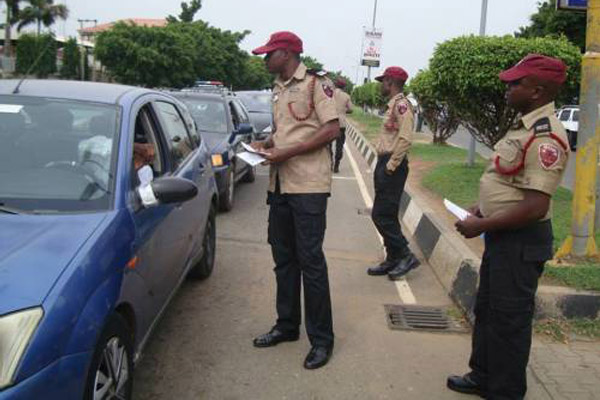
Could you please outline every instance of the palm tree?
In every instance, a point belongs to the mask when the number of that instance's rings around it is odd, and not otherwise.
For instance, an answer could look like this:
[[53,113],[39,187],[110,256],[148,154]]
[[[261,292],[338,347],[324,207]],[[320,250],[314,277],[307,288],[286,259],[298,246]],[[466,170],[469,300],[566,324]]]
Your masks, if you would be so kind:
[[6,6],[6,21],[4,26],[5,30],[4,51],[4,56],[10,57],[12,52],[11,48],[11,31],[13,24],[17,22],[19,13],[19,4],[22,0],[5,0]]
[[53,0],[27,0],[31,4],[19,12],[19,21],[17,27],[19,31],[25,26],[35,23],[37,23],[37,34],[40,34],[42,23],[46,28],[54,24],[58,18],[65,20],[68,16],[69,11],[66,6],[61,4],[55,5]]

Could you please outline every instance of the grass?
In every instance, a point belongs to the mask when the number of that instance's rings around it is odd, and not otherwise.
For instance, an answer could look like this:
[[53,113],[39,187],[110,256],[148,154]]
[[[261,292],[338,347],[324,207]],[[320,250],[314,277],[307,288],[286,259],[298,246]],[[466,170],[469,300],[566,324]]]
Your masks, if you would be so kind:
[[596,319],[579,318],[566,320],[567,319],[556,319],[552,318],[538,321],[534,323],[534,331],[538,334],[542,334],[562,343],[568,343],[572,338],[583,337],[591,338],[596,340],[600,340],[600,320]]
[[379,134],[381,127],[382,123],[382,119],[378,117],[371,114],[365,113],[362,109],[358,107],[353,107],[353,113],[347,116],[350,121],[355,123],[359,129],[366,139],[372,142],[375,137]]
[[600,290],[600,266],[597,264],[580,263],[575,265],[560,267],[550,265],[546,265],[544,273],[544,281],[547,283],[553,283],[567,286],[575,288],[579,290]]

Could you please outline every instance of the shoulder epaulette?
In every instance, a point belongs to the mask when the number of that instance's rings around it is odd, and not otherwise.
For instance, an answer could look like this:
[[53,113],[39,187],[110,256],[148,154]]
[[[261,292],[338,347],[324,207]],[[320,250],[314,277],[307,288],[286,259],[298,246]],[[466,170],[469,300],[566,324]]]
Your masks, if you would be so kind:
[[534,123],[533,127],[535,136],[536,135],[541,134],[548,133],[552,132],[550,121],[548,117],[543,117]]
[[315,75],[321,77],[325,77],[327,74],[327,72],[323,70],[315,69],[309,69],[308,68],[307,73],[311,75]]

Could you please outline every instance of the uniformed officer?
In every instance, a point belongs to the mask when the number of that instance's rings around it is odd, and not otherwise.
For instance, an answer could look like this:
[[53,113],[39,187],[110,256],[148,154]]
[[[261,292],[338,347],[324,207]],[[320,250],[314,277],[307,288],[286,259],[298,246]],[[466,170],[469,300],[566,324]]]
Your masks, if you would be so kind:
[[531,53],[516,65],[500,74],[500,79],[507,84],[507,104],[520,113],[518,123],[497,143],[489,166],[481,178],[479,204],[470,210],[473,215],[456,223],[457,230],[468,239],[485,233],[485,249],[480,270],[480,281],[476,299],[472,351],[469,363],[471,372],[463,376],[449,376],[447,384],[451,390],[484,396],[488,399],[523,399],[526,392],[526,368],[530,351],[535,293],[545,262],[553,256],[553,239],[551,223],[551,198],[560,183],[569,155],[568,140],[563,126],[555,116],[554,100],[562,84],[566,79],[566,66],[561,60]]
[[420,262],[409,249],[408,242],[402,233],[398,217],[400,201],[409,171],[408,162],[408,153],[412,143],[414,114],[412,106],[410,102],[403,93],[403,88],[408,76],[407,72],[399,67],[390,67],[385,70],[384,75],[374,78],[382,83],[381,89],[383,96],[390,98],[384,118],[382,129],[377,141],[376,148],[378,158],[374,174],[375,197],[372,212],[372,219],[378,231],[383,238],[386,251],[386,259],[380,264],[367,270],[369,275],[387,275],[392,280],[399,279],[411,270],[419,266]]
[[333,170],[334,174],[339,172],[339,165],[343,156],[343,148],[346,138],[345,131],[346,133],[346,114],[352,113],[352,102],[350,97],[344,90],[346,86],[346,82],[343,78],[338,78],[335,83],[336,88],[334,92],[334,97],[336,104],[339,117],[340,129],[340,135],[335,142],[335,153]]
[[274,133],[266,142],[253,144],[255,148],[263,150],[270,165],[270,182],[267,202],[270,206],[268,236],[274,260],[277,285],[276,306],[278,316],[276,324],[269,332],[254,339],[255,347],[269,347],[285,341],[294,341],[298,339],[301,320],[301,282],[304,289],[305,321],[307,334],[312,347],[305,360],[304,367],[308,369],[319,368],[327,363],[331,355],[334,343],[332,316],[327,266],[322,247],[326,226],[326,211],[332,178],[329,145],[339,134],[338,115],[334,98],[334,87],[324,72],[307,69],[300,59],[303,48],[301,39],[291,32],[278,32],[273,34],[267,44],[254,50],[253,54],[266,54],[265,59],[269,72],[277,75],[273,91]]

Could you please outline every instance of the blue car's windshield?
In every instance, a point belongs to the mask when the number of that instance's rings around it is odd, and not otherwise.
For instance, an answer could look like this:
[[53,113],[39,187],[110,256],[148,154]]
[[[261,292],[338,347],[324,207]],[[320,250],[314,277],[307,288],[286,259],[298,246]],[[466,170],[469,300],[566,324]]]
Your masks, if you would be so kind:
[[184,98],[183,100],[195,121],[197,126],[200,131],[217,133],[222,134],[228,134],[227,114],[224,101],[196,98]]
[[83,102],[19,96],[0,96],[0,206],[23,211],[54,212],[70,212],[93,211],[107,209],[110,205],[116,138],[118,108],[114,106]]
[[272,106],[272,97],[270,93],[251,93],[237,92],[237,95],[242,101],[248,110],[251,112],[270,113]]

